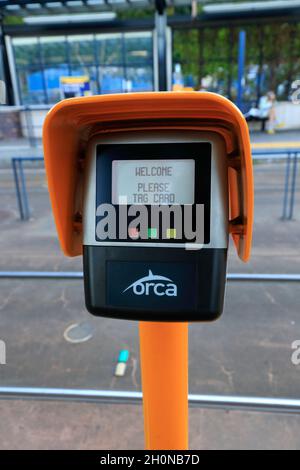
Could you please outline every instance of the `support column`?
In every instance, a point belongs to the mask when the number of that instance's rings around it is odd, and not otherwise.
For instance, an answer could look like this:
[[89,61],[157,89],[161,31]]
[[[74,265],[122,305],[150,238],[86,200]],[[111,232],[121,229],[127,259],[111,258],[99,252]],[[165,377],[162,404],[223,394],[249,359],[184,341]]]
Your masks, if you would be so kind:
[[140,322],[140,344],[143,399],[145,440],[146,450],[188,450],[188,323],[162,323]]
[[243,101],[244,79],[245,73],[245,66],[246,44],[246,32],[242,30],[239,34],[239,42],[238,63],[238,80],[237,101],[237,106],[241,109],[242,109]]
[[158,85],[159,91],[167,91],[167,33],[167,25],[166,4],[165,0],[156,0],[155,27],[156,40],[158,59],[157,57],[158,69]]
[[15,104],[14,103],[14,98],[13,87],[11,78],[8,58],[5,41],[4,35],[3,24],[3,19],[0,15],[0,62],[2,58],[3,70],[3,77],[0,76],[0,80],[2,80],[5,82],[6,92],[6,104],[11,105]]

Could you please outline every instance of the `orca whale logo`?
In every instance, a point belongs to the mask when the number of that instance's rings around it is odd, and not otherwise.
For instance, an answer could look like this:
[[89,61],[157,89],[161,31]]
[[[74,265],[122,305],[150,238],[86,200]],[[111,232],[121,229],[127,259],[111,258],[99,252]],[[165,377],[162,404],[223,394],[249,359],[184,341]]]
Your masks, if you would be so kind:
[[144,295],[148,296],[152,294],[160,297],[163,296],[169,296],[167,297],[177,296],[177,287],[175,283],[170,279],[164,276],[158,275],[153,274],[150,268],[148,275],[139,279],[127,287],[123,292],[124,293],[132,289],[134,295]]

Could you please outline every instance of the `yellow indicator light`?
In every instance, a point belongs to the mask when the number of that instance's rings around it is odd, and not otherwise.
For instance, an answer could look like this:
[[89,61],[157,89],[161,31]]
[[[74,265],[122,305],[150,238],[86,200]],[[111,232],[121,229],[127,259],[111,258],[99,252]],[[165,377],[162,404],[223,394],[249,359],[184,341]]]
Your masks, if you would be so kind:
[[169,229],[171,228],[167,229],[167,238],[170,239],[175,239],[176,237],[176,229]]

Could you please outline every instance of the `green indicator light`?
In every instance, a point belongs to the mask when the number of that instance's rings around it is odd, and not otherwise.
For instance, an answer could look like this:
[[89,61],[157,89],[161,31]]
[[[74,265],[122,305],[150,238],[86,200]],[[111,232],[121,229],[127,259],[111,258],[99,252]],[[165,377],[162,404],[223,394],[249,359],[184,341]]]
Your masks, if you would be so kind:
[[157,229],[155,228],[149,228],[148,231],[148,237],[151,238],[157,238]]

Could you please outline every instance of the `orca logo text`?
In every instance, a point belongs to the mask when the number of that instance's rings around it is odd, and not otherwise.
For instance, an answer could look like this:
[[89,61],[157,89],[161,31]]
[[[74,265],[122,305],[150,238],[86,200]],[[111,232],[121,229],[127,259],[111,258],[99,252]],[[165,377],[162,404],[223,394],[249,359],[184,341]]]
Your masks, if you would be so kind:
[[148,296],[152,294],[159,297],[164,296],[173,297],[171,296],[177,297],[177,287],[172,280],[164,276],[158,275],[154,275],[150,269],[148,274],[149,275],[139,279],[126,288],[123,293],[131,289],[135,295],[141,296],[143,295]]

